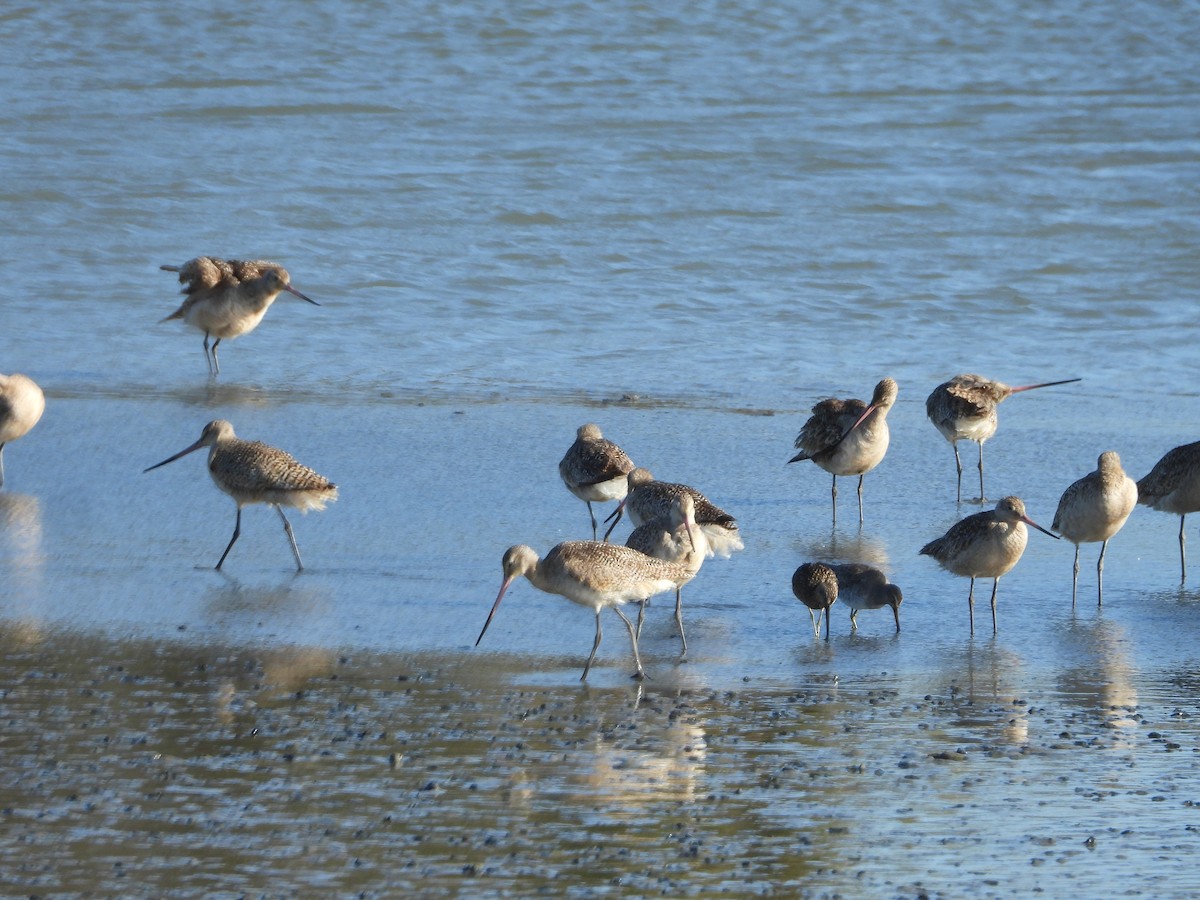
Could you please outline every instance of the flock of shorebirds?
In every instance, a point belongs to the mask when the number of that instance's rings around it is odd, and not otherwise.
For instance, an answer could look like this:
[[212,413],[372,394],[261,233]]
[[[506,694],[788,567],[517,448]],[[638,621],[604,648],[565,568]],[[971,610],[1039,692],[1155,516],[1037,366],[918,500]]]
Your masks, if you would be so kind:
[[[637,646],[646,604],[655,595],[675,590],[675,620],[686,655],[681,593],[709,556],[728,556],[744,547],[736,520],[688,485],[658,481],[592,424],[585,424],[559,465],[565,487],[588,505],[593,539],[562,542],[541,557],[530,546],[514,545],[502,555],[503,583],[476,642],[481,641],[510,585],[523,574],[535,587],[594,610],[596,636],[581,679],[586,679],[602,638],[601,611],[610,606],[628,628],[637,678],[646,677]],[[1123,471],[1117,452],[1102,452],[1095,470],[1066,488],[1049,531],[1029,518],[1020,497],[1003,497],[993,509],[967,516],[920,550],[953,574],[970,578],[968,601],[972,634],[975,579],[992,577],[991,610],[995,633],[997,582],[1019,562],[1028,540],[1027,526],[1075,544],[1072,599],[1076,601],[1081,543],[1102,543],[1097,563],[1098,603],[1103,601],[1103,560],[1108,541],[1120,530],[1137,503],[1180,516],[1179,544],[1182,579],[1186,577],[1184,522],[1187,513],[1200,511],[1200,442],[1173,448],[1137,483]],[[202,448],[208,448],[208,471],[217,487],[235,500],[236,527],[215,568],[221,568],[240,535],[242,507],[265,502],[279,513],[299,572],[303,567],[296,539],[282,507],[318,510],[337,498],[337,486],[280,449],[238,438],[228,421],[208,422],[196,443],[145,470],[150,471]],[[319,306],[292,286],[287,271],[276,263],[197,257],[180,266],[164,265],[162,269],[178,274],[186,299],[166,320],[180,320],[204,333],[203,347],[210,377],[218,375],[217,345],[253,330],[283,291]],[[897,398],[897,382],[885,377],[876,387],[871,401],[826,399],[816,404],[796,439],[792,462],[811,460],[832,475],[833,520],[836,526],[838,476],[857,476],[859,523],[863,523],[862,479],[884,459],[889,441],[887,414]],[[1077,381],[1073,379],[1014,387],[973,374],[963,374],[936,387],[926,401],[926,414],[954,449],[960,503],[963,469],[956,444],[964,439],[979,444],[980,502],[984,502],[983,445],[998,429],[997,405],[1013,393]],[[891,608],[899,632],[902,591],[879,570],[861,563],[808,562],[795,569],[792,590],[808,609],[818,639],[823,615],[827,641],[829,608],[839,599],[850,608],[852,629],[859,610]],[[3,448],[25,434],[41,419],[45,395],[32,378],[0,374],[0,488],[4,484]],[[601,540],[592,504],[620,501]],[[635,528],[623,546],[608,542],[613,529],[626,514]],[[631,601],[640,604],[636,625],[620,609]]]

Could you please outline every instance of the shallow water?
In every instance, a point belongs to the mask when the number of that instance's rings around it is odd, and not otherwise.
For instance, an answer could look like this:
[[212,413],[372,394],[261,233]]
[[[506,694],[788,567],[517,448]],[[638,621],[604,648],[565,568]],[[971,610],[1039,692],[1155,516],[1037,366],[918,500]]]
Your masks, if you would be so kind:
[[[924,396],[956,371],[978,371],[1014,384],[1076,376],[1084,381],[1011,398],[986,453],[988,497],[1017,493],[1046,527],[1063,489],[1114,448],[1136,478],[1172,446],[1192,441],[1198,392],[1178,375],[1194,362],[1200,142],[1195,20],[1160,4],[853,5],[827,11],[756,5],[344,4],[28,8],[0,17],[0,64],[9,97],[1,112],[0,370],[30,373],[49,396],[44,421],[8,449],[0,512],[0,614],[6,835],[0,841],[9,892],[462,893],[893,895],[1187,893],[1195,823],[1196,573],[1180,588],[1175,520],[1140,507],[1106,553],[1104,607],[1095,606],[1095,547],[1084,548],[1079,605],[1070,609],[1071,548],[1037,533],[999,591],[999,634],[990,636],[985,583],[969,638],[965,585],[916,551],[976,505],[954,505],[953,455],[924,417]],[[558,483],[556,464],[582,422],[594,421],[660,478],[693,484],[739,518],[747,549],[707,565],[683,594],[690,655],[680,662],[667,597],[652,605],[641,649],[652,679],[638,698],[624,628],[611,616],[588,686],[577,683],[595,628],[590,613],[519,583],[477,649],[472,647],[499,584],[503,548],[587,537],[587,510]],[[275,515],[252,507],[223,574],[211,571],[233,528],[233,505],[210,486],[198,455],[142,475],[221,416],[337,481],[343,498],[323,513],[292,517],[307,570],[297,577]],[[277,259],[320,308],[281,298],[256,332],[222,345],[220,381],[205,380],[199,334],[160,320],[178,303],[177,284],[157,267],[203,253]],[[866,525],[857,527],[852,478],[840,485],[838,526],[831,529],[828,475],[784,460],[811,404],[827,395],[866,397],[883,374],[900,382],[888,459],[865,480]],[[861,614],[856,635],[837,606],[831,642],[816,642],[789,585],[796,564],[815,557],[883,565],[906,594],[898,636],[887,611]],[[967,496],[975,492],[974,447],[963,447]]]

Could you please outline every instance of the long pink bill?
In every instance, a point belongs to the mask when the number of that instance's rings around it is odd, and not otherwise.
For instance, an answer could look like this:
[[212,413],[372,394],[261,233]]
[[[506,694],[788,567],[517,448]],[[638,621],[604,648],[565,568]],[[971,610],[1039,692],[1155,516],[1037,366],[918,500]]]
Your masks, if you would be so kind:
[[314,305],[321,306],[317,301],[313,300],[307,296],[289,285],[283,287],[284,290]]
[[1010,393],[1015,393],[1045,387],[1077,382],[1083,380],[1080,378],[1072,378],[1063,380],[1015,387],[1010,388]]
[[868,405],[868,406],[843,437],[843,439],[857,428],[868,417],[879,407],[875,404]]
[[1060,539],[1060,536],[1042,527],[1026,516],[1022,516],[1021,519],[1024,523],[1046,534],[1055,539]]
[[205,444],[201,441],[200,440],[176,454],[162,461],[143,470],[143,474],[172,462],[190,453],[202,448]]
[[474,646],[478,646],[489,626],[491,621],[497,610],[505,593],[514,580],[513,578],[506,578],[503,583],[478,638]]

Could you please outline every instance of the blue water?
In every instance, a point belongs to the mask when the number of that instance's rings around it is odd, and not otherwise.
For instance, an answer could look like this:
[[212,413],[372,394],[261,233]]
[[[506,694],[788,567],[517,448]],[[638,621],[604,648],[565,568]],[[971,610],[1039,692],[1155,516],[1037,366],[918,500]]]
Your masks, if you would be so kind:
[[[1200,19],[1169,3],[1029,3],[675,4],[327,3],[29,5],[0,15],[0,371],[25,371],[48,392],[43,423],[6,450],[7,494],[0,494],[0,601],[5,619],[105,636],[444,652],[478,665],[515,655],[533,683],[571,688],[591,642],[591,614],[521,584],[512,589],[479,651],[470,649],[498,587],[503,548],[589,536],[586,509],[559,484],[555,466],[582,422],[594,421],[660,478],[693,484],[740,519],[747,550],[709,564],[684,594],[691,660],[677,666],[666,597],[653,606],[642,653],[660,683],[724,687],[805,678],[955,683],[982,652],[1013,688],[1054,689],[1064,671],[1113,665],[1146,694],[1171,702],[1173,672],[1194,668],[1198,569],[1180,589],[1175,519],[1140,507],[1107,551],[1105,608],[1094,606],[1094,547],[1084,548],[1079,609],[1069,608],[1071,548],[1037,534],[1000,589],[1000,634],[992,641],[983,592],[975,643],[966,636],[966,585],[915,552],[976,506],[955,506],[951,450],[924,418],[924,396],[953,373],[973,370],[1013,384],[1081,376],[1080,383],[1017,396],[1001,407],[1001,431],[986,447],[989,495],[1021,494],[1033,518],[1048,527],[1060,493],[1112,448],[1138,478],[1171,446],[1196,440],[1195,305],[1200,240]],[[293,518],[309,570],[296,579],[274,514],[251,507],[223,576],[210,571],[232,530],[233,505],[211,487],[197,455],[143,476],[141,470],[190,444],[212,417],[230,418],[242,436],[281,446],[340,484],[342,499],[325,513]],[[179,302],[175,279],[158,267],[203,254],[277,260],[320,309],[282,297],[255,332],[222,345],[220,381],[207,381],[199,334],[164,318]],[[889,457],[866,480],[866,527],[855,524],[852,479],[843,482],[838,528],[830,529],[828,475],[807,464],[783,465],[811,404],[828,395],[866,397],[884,374],[900,382]],[[862,614],[857,638],[837,607],[831,647],[815,645],[788,582],[798,563],[820,557],[882,564],[905,590],[904,633],[892,636],[888,612]],[[592,679],[622,685],[629,646],[613,617]],[[967,486],[974,485],[974,447],[963,446]]]

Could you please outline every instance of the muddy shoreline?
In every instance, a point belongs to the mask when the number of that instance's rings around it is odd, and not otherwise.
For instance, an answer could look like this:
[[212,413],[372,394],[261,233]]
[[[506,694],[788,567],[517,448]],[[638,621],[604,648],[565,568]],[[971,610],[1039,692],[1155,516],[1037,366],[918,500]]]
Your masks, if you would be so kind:
[[[574,683],[569,660],[554,661],[557,684],[530,685],[524,658],[473,654],[366,654],[297,647],[233,648],[24,631],[10,624],[0,642],[4,759],[0,864],[7,894],[246,895],[337,894],[477,896],[689,896],[728,895],[829,896],[1096,895],[1119,879],[1125,895],[1181,896],[1190,889],[1188,858],[1200,847],[1195,722],[1190,710],[1154,700],[1127,705],[1058,684],[1012,693],[1003,685],[954,681],[927,692],[896,677],[783,685],[749,678],[737,689],[685,689],[668,676],[643,686],[591,687]],[[1148,873],[1138,859],[1179,862]]]

